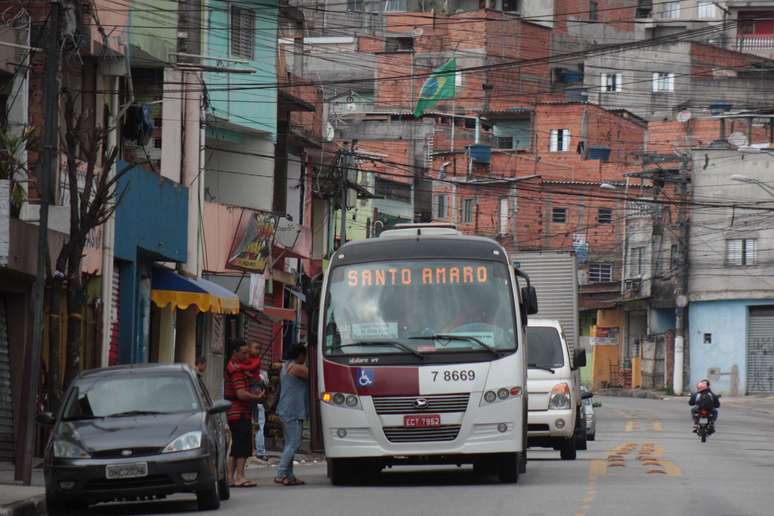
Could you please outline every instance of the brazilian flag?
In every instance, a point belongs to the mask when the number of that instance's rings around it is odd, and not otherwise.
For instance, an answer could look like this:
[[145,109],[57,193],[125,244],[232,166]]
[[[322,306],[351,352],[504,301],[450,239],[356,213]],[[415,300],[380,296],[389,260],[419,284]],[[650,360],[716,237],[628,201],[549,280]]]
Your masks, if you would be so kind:
[[451,99],[455,97],[455,87],[456,59],[452,58],[444,65],[433,71],[422,87],[415,111],[414,116],[417,118],[421,117],[426,110],[431,108],[441,100]]

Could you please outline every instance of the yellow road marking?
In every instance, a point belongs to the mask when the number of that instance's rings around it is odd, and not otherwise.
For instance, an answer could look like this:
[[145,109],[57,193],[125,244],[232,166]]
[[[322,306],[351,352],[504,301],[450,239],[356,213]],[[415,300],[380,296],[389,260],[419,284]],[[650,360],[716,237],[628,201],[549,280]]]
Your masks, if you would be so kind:
[[652,427],[653,425],[653,431],[656,432],[660,432],[663,430],[663,426],[661,421],[654,421]]
[[675,464],[671,461],[665,460],[661,461],[661,466],[665,471],[667,476],[682,476],[682,471],[680,467]]
[[631,421],[626,421],[625,426],[625,432],[632,432],[634,428],[634,422],[630,420]]
[[605,461],[597,459],[591,460],[589,474],[593,478],[599,476],[606,475],[607,471],[607,465]]

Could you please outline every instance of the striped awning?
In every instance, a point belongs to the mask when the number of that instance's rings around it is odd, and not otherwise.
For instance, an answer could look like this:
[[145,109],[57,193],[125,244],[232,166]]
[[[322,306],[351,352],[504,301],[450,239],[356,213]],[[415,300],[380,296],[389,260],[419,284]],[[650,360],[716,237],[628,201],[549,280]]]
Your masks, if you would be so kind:
[[151,299],[155,305],[161,308],[171,304],[176,308],[186,309],[194,305],[200,312],[209,312],[219,314],[238,314],[240,305],[239,298],[236,294],[213,282],[203,279],[186,278],[168,269],[157,267],[152,270]]

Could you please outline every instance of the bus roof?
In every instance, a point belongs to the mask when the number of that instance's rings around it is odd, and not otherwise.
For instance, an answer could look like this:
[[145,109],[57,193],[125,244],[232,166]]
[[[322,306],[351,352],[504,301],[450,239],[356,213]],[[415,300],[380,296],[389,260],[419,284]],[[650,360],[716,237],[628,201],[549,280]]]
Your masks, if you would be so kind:
[[388,238],[379,238],[350,242],[341,248],[333,255],[332,267],[356,263],[401,259],[465,259],[498,261],[509,265],[509,256],[498,242],[489,238],[462,235],[458,232],[441,234],[433,232],[429,234],[412,229],[405,232],[401,229],[401,234],[395,233]]

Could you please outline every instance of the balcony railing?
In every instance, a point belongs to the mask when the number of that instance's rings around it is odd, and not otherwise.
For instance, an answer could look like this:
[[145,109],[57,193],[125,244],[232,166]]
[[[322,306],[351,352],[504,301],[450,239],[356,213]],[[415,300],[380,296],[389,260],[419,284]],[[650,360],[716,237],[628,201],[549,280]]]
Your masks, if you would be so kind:
[[763,49],[774,49],[774,34],[769,35],[756,35],[738,36],[736,42],[737,50],[742,52],[747,51]]

